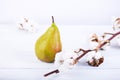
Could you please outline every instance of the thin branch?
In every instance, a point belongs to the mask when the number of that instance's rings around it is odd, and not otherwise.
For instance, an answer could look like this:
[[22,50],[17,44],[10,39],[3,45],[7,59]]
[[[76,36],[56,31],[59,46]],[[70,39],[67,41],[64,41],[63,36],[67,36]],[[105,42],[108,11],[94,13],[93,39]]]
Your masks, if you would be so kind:
[[76,53],[80,53],[78,52],[82,51],[84,52],[87,51],[81,48],[77,51],[73,51]]
[[[102,44],[98,45],[99,46],[98,49],[102,48],[104,45],[108,43],[109,40],[109,42],[115,37],[120,34],[120,32],[118,32],[114,34],[110,33],[111,34],[113,35],[108,39],[108,41],[104,41]],[[80,59],[86,54],[91,51],[93,50],[85,50],[85,52],[78,57],[77,60]],[[98,48],[93,49],[96,50]]]
[[119,32],[112,34],[111,32],[112,36],[108,39],[106,40],[108,41],[104,41],[101,45],[100,43],[99,48],[101,48],[106,44],[109,42],[115,37],[120,34],[120,32]]
[[103,33],[106,34],[113,35],[115,34],[111,33],[105,32],[107,33]]
[[80,59],[89,52],[94,50],[86,50],[82,53],[84,54],[82,54],[78,57],[77,57],[75,61],[78,62],[79,60]]
[[[96,49],[100,49],[101,48],[106,44],[107,44],[109,40],[109,43],[113,38],[120,34],[120,32],[119,32],[112,34],[113,33],[109,33],[113,35],[111,37],[106,40],[108,41],[105,41],[96,47],[95,49],[91,50],[90,49],[86,50],[85,50],[81,48],[77,51],[73,51],[76,53],[79,53],[81,50],[83,52],[80,56],[75,59],[76,64],[84,55],[85,55],[89,52],[94,51],[96,51]],[[50,75],[54,73],[59,73],[59,70],[57,69],[55,70],[50,72],[44,75],[46,78],[49,74]]]
[[44,77],[48,77],[47,76],[52,74],[54,73],[58,74],[56,73],[59,73],[59,70],[57,69],[55,70],[50,72],[46,74],[44,74]]
[[120,34],[120,32],[115,33],[112,37],[111,37],[108,39],[109,41],[113,39],[115,37]]

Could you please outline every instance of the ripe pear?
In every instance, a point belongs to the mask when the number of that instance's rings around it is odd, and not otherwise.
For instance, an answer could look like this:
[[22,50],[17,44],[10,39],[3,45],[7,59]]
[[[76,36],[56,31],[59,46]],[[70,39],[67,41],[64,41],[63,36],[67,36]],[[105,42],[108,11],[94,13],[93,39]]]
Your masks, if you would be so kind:
[[51,25],[45,33],[40,37],[38,39],[36,42],[35,47],[35,51],[37,58],[41,60],[41,61],[48,62],[53,62],[55,58],[56,53],[60,52],[62,50],[62,46],[60,37],[60,33],[59,30],[54,21],[54,17],[52,15],[52,24]]

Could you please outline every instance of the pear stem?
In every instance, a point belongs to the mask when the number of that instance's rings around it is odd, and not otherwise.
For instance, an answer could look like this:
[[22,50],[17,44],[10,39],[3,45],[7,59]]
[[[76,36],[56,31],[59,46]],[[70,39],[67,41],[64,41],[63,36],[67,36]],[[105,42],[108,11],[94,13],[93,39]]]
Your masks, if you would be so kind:
[[54,23],[54,17],[52,15],[52,23]]

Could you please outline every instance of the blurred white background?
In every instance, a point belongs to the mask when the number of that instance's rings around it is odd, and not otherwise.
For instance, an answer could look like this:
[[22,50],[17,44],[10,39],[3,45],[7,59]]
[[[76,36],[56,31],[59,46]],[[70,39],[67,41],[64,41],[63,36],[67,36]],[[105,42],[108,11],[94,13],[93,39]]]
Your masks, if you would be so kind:
[[51,23],[50,20],[52,15],[54,16],[57,23],[58,24],[62,24],[79,25],[110,25],[112,22],[112,18],[117,16],[118,18],[120,15],[120,9],[119,11],[120,5],[120,0],[0,0],[0,23],[14,23],[22,16],[26,16],[31,18],[38,22],[40,24],[47,24]]

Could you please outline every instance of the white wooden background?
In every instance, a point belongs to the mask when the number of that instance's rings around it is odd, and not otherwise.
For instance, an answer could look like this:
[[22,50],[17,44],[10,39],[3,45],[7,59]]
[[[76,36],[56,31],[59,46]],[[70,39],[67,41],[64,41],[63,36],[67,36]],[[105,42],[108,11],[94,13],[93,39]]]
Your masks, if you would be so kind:
[[[81,59],[76,65],[74,68],[68,71],[55,75],[50,76],[45,78],[43,75],[44,74],[52,70],[56,69],[53,63],[45,63],[40,61],[36,58],[34,49],[35,43],[35,42],[40,35],[46,31],[46,29],[51,25],[40,25],[40,26],[37,30],[37,32],[33,33],[28,32],[24,31],[18,30],[18,27],[15,25],[11,25],[1,24],[0,27],[0,80],[74,80],[81,80],[79,79],[86,80],[120,80],[120,47],[117,45],[115,40],[114,39],[111,43],[111,47],[108,49],[104,51],[101,52],[103,53],[105,60],[103,64],[102,64],[98,67],[92,67],[87,64],[85,60],[86,60],[86,56]],[[88,48],[88,39],[90,35],[90,34],[94,33],[101,34],[105,32],[112,32],[112,27],[111,25],[93,26],[71,25],[73,26],[67,25],[58,25],[58,26],[60,30],[62,43],[63,47],[63,51],[71,50],[75,50],[79,48],[89,49]]]
[[88,25],[92,24],[101,25],[108,25],[112,24],[112,18],[115,17],[120,17],[120,9],[119,11],[120,5],[119,6],[120,0],[0,0],[0,23],[15,23],[17,19],[18,19],[22,16],[26,16],[31,18],[35,20],[41,24],[49,24],[51,19],[50,17],[53,16],[56,18],[56,22],[61,25],[62,24],[79,25],[83,24]]

